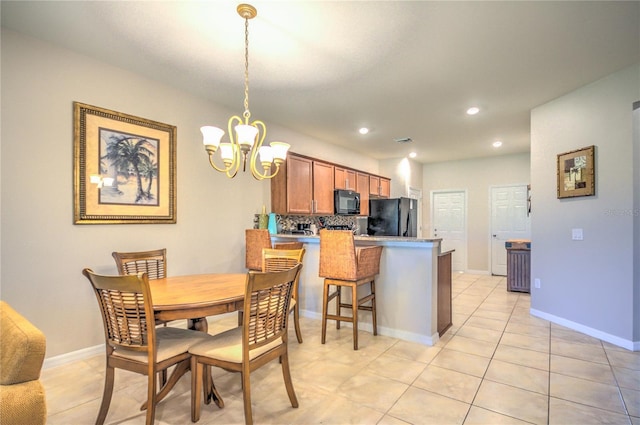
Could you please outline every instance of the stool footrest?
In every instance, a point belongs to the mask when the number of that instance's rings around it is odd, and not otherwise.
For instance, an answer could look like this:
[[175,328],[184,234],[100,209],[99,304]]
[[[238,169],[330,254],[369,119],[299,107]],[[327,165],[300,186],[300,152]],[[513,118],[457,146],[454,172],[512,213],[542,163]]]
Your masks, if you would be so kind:
[[353,323],[353,317],[344,316],[332,315],[327,314],[326,317],[327,320],[333,320],[344,321]]

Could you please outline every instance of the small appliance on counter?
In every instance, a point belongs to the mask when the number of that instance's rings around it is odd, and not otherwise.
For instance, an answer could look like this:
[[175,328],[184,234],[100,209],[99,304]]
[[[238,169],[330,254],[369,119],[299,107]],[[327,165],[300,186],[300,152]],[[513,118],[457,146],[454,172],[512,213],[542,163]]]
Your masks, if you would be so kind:
[[338,189],[334,191],[334,207],[336,215],[356,215],[360,214],[360,193],[348,190],[342,190]]
[[350,225],[327,225],[324,227],[328,230],[352,230]]
[[417,237],[417,200],[408,198],[398,198],[394,199],[373,199],[369,200],[370,212],[368,227],[368,234],[374,236],[392,236],[413,237]]

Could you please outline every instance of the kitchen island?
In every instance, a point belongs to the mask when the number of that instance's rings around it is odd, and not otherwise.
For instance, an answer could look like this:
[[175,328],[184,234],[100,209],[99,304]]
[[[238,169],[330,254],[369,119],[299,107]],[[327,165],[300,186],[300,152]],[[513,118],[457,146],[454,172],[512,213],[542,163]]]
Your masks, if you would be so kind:
[[[437,291],[438,267],[438,258],[441,246],[441,239],[429,239],[382,236],[355,236],[356,246],[364,246],[379,245],[384,247],[380,262],[380,273],[376,278],[376,300],[378,331],[379,334],[428,345],[432,345],[438,341],[438,295]],[[300,314],[306,317],[322,319],[323,278],[318,276],[319,264],[319,236],[311,235],[300,235],[278,234],[271,237],[273,242],[299,241],[303,243],[306,250],[300,282],[299,291]],[[372,327],[371,315],[360,311],[359,328],[371,332]],[[334,321],[328,321],[328,331],[335,328]],[[330,304],[330,311],[335,311],[335,301]]]

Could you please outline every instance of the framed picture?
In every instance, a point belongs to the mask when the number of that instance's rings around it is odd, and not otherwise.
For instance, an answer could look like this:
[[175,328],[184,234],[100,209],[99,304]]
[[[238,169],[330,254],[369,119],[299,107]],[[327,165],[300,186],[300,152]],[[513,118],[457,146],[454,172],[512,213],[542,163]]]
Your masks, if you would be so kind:
[[594,161],[595,145],[557,155],[557,198],[564,198],[595,195],[595,166]]
[[176,223],[176,127],[169,125],[81,103],[74,101],[74,224],[113,224]]

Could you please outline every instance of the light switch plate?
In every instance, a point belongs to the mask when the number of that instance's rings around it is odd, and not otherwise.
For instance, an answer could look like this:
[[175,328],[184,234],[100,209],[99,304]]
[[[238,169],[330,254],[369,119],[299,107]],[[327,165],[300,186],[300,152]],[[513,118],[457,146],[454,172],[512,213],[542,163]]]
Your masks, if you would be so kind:
[[579,228],[576,228],[572,229],[572,240],[583,240],[583,229]]

